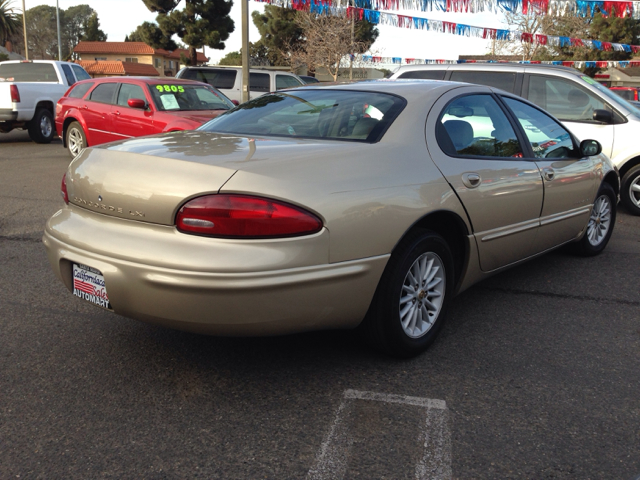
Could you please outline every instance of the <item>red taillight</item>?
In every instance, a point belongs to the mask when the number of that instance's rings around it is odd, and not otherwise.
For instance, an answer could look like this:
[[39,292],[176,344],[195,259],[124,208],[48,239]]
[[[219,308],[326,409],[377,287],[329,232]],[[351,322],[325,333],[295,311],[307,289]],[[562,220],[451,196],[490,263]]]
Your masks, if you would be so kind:
[[63,176],[61,184],[61,195],[66,205],[69,203],[69,199],[67,190],[66,181],[66,172]]
[[15,85],[10,85],[10,91],[11,101],[14,103],[18,103],[21,101],[19,91],[17,86]]
[[200,197],[188,202],[181,207],[176,217],[176,223],[178,230],[189,233],[228,238],[263,238],[299,236],[318,232],[322,227],[322,222],[317,216],[300,208],[274,200],[252,196],[219,194]]

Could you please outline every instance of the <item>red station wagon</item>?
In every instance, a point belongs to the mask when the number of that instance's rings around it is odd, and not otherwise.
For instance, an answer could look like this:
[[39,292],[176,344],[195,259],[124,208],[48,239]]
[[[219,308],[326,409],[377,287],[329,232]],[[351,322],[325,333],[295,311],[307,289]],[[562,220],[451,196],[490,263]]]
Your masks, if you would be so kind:
[[82,81],[73,85],[59,101],[57,105],[55,122],[58,135],[63,139],[63,144],[74,158],[85,147],[113,141],[165,132],[194,129],[235,106],[230,100],[216,89],[205,83],[172,78],[148,78],[112,77]]

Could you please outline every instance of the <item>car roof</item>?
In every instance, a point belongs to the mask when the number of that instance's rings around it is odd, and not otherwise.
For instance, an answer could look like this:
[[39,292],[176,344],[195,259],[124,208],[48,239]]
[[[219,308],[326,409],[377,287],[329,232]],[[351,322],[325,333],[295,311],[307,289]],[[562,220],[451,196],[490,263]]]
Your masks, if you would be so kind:
[[208,87],[212,87],[205,83],[197,81],[185,79],[181,79],[172,77],[149,77],[127,76],[116,76],[112,77],[103,77],[86,79],[75,83],[94,82],[112,83],[121,82],[128,82],[150,84],[183,84],[203,85]]
[[494,70],[522,72],[532,70],[555,71],[578,75],[582,75],[582,72],[574,68],[560,65],[525,63],[509,62],[476,62],[472,63],[444,64],[429,64],[405,65],[398,68],[393,74],[395,74],[406,71],[425,70]]

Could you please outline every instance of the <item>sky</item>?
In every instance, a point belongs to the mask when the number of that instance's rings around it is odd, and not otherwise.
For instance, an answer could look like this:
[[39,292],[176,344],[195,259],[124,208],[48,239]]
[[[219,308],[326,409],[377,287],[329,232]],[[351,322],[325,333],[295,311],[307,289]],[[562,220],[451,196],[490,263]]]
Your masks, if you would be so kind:
[[[483,39],[464,37],[456,35],[384,26],[378,26],[380,34],[372,48],[374,56],[431,59],[457,59],[459,55],[480,55],[488,52],[489,42]],[[98,14],[101,29],[108,35],[108,41],[123,41],[125,37],[144,21],[155,21],[155,14],[149,11],[140,0],[58,0],[61,10],[80,4],[89,4]],[[487,13],[470,14],[439,12],[402,11],[394,13],[489,28],[505,28],[502,15]],[[241,50],[241,4],[236,0],[230,13],[237,27],[225,43],[226,47],[224,51],[207,48],[205,54],[215,63],[229,52]],[[25,0],[25,6],[27,10],[41,4],[56,6],[56,0]],[[249,42],[260,40],[259,32],[250,20]],[[263,11],[263,4],[249,0],[249,12],[256,10]],[[14,0],[13,6],[21,9],[21,0]]]

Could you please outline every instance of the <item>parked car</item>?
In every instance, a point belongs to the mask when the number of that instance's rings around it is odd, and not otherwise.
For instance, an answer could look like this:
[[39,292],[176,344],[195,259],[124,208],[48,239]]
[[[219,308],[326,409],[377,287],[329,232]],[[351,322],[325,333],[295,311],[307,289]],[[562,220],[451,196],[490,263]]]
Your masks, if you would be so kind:
[[482,64],[432,65],[414,65],[401,67],[390,77],[396,79],[441,79],[486,85],[503,89],[525,98],[553,114],[580,139],[596,139],[602,144],[604,153],[610,157],[614,165],[618,168],[622,179],[621,200],[631,214],[640,215],[640,143],[634,140],[640,132],[640,110],[604,86],[575,69],[561,66],[530,64]]
[[[233,101],[238,103],[242,101],[242,67],[221,67],[197,66],[183,68],[176,74],[176,78],[189,79],[207,83],[222,92]],[[283,71],[252,68],[250,72],[249,85],[251,98],[273,91],[301,86],[305,84],[298,76],[292,73]]]
[[636,102],[640,101],[640,99],[638,96],[638,87],[632,87],[617,86],[613,87],[610,87],[611,92],[612,91],[626,100],[630,102]]
[[385,81],[296,89],[269,94],[243,104],[194,131],[135,139],[84,150],[69,166],[61,186],[66,205],[48,221],[43,241],[55,273],[75,296],[125,316],[178,329],[219,335],[269,335],[333,328],[360,328],[375,346],[396,356],[414,356],[435,339],[452,298],[479,280],[567,243],[582,255],[596,255],[604,250],[615,225],[619,176],[596,140],[580,142],[552,116],[520,97],[488,87],[448,82],[399,82]]
[[0,62],[0,133],[7,133],[16,128],[27,129],[31,139],[38,143],[50,143],[55,133],[54,120],[55,105],[68,89],[78,81],[91,78],[82,67],[74,63],[42,60],[33,61],[10,61]]
[[71,156],[75,157],[84,148],[112,141],[164,132],[195,129],[220,114],[234,107],[233,103],[221,93],[209,85],[197,82],[167,78],[109,77],[79,82],[73,86],[57,104],[55,124],[58,134],[63,140],[63,146],[68,149]]
[[299,75],[298,77],[306,84],[310,84],[319,83],[319,81],[316,77],[303,75]]

